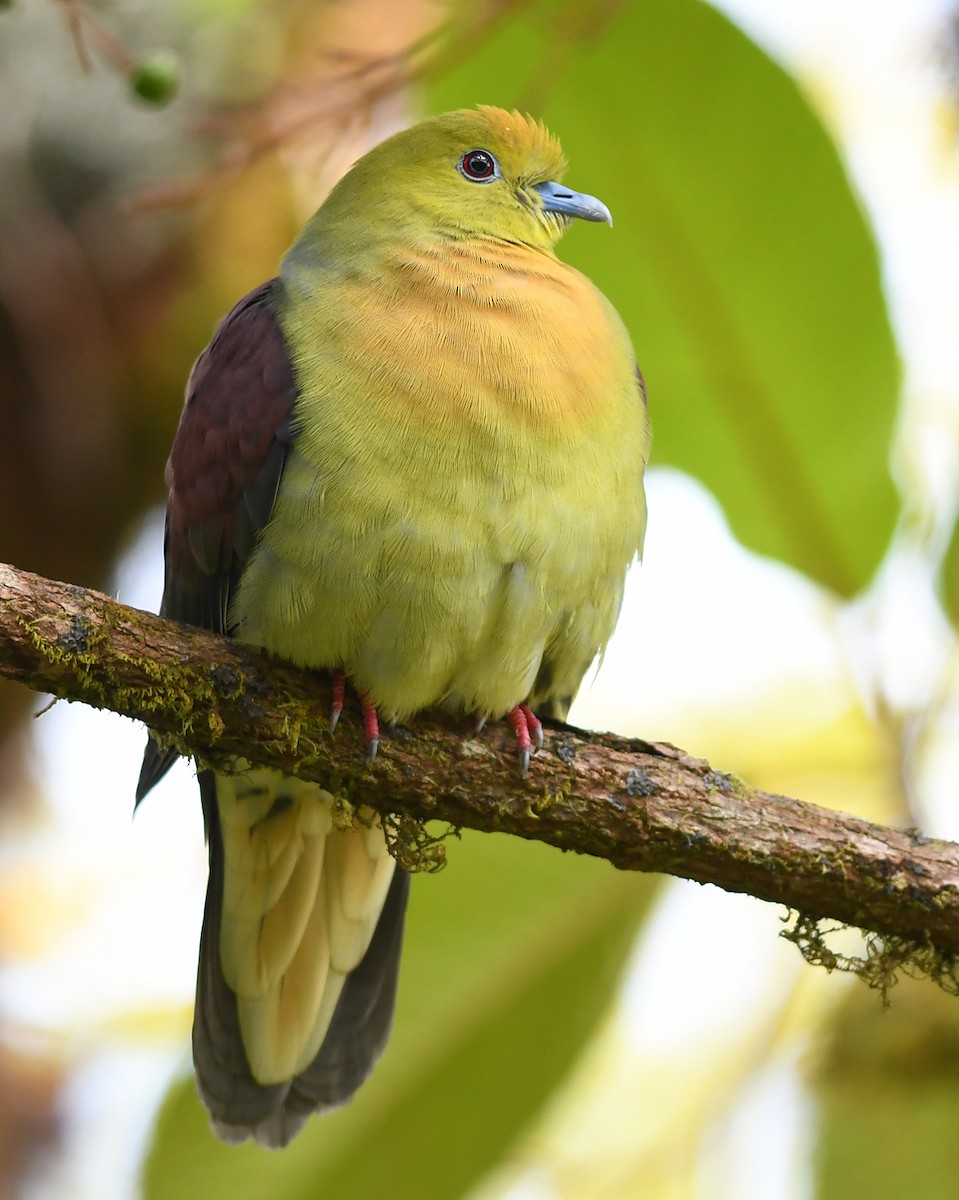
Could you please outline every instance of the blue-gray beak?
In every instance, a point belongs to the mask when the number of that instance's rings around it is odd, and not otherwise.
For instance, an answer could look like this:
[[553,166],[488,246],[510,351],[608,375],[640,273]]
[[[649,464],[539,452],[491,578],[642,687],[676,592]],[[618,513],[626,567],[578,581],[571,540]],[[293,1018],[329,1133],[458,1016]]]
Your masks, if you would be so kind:
[[546,211],[565,215],[590,221],[601,221],[613,226],[613,221],[609,208],[598,199],[592,196],[576,192],[553,181],[533,185],[533,189],[541,198]]

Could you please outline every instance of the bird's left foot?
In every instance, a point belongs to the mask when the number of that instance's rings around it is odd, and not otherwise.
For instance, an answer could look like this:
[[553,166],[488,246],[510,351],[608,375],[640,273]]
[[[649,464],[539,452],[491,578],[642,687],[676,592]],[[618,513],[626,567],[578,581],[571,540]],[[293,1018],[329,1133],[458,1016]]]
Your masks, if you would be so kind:
[[332,683],[332,698],[330,714],[330,733],[334,732],[337,726],[344,707],[345,697],[346,676],[343,668],[336,668],[331,671]]
[[[367,749],[367,764],[373,763],[377,755],[379,742],[379,721],[376,706],[360,691],[359,695],[364,721]],[[346,675],[342,667],[331,670],[332,684],[332,699],[330,715],[330,733],[335,730],[343,710],[345,701]]]
[[527,705],[523,704],[517,706],[507,714],[507,718],[514,732],[520,757],[520,774],[524,778],[528,771],[532,753],[542,748],[544,741],[543,727],[541,722]]

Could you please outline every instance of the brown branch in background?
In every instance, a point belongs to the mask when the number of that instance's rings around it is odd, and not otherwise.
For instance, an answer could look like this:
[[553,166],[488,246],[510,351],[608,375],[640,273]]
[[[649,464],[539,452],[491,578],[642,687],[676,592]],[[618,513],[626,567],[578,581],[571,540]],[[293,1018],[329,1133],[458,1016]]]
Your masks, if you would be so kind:
[[90,11],[84,0],[58,0],[82,71],[89,74],[93,67],[91,44],[99,51],[103,58],[122,74],[127,75],[133,68],[136,61],[117,36],[107,29],[103,23]]
[[78,60],[80,68],[84,73],[89,73],[92,69],[92,60],[85,40],[84,29],[86,15],[79,0],[58,0],[64,16],[64,20]]
[[459,7],[454,18],[443,21],[392,53],[369,54],[353,47],[331,48],[312,55],[311,77],[295,84],[285,79],[255,103],[231,110],[209,110],[196,120],[197,132],[222,140],[218,162],[195,177],[141,190],[135,200],[139,209],[162,209],[186,206],[210,195],[270,155],[294,149],[338,148],[352,129],[371,126],[376,108],[414,86],[442,76],[468,55],[529,0],[489,0]]
[[[371,4],[355,3],[347,7],[326,6],[325,21],[334,23],[325,40],[309,33],[302,40],[309,66],[298,81],[281,80],[255,102],[231,108],[208,108],[193,119],[195,133],[221,141],[218,160],[196,176],[140,190],[133,203],[138,210],[181,208],[208,197],[267,157],[284,151],[325,148],[330,155],[353,130],[373,125],[376,109],[416,85],[438,78],[456,66],[530,0],[485,0],[450,8],[445,16],[436,5],[422,4],[421,26],[427,31],[402,41],[403,20],[395,22],[399,41],[395,49],[372,54],[365,49],[371,26],[382,25],[381,15],[363,13]],[[91,8],[87,0],[56,0],[82,72],[92,72],[95,53],[120,74],[133,79],[140,64],[152,62],[133,53]],[[611,15],[623,0],[608,0],[586,21],[576,17],[575,36],[586,36]],[[156,100],[148,91],[134,87],[143,99]],[[336,19],[347,22],[345,28],[337,28]]]
[[237,754],[318,781],[352,803],[420,820],[439,818],[457,827],[507,833],[606,859],[621,869],[665,872],[785,905],[803,915],[807,943],[810,919],[829,918],[930,950],[940,957],[933,974],[953,973],[959,946],[959,845],[884,827],[796,800],[757,791],[673,746],[555,726],[525,781],[518,778],[511,735],[504,729],[469,737],[465,720],[429,713],[385,743],[374,765],[365,766],[361,721],[345,721],[335,739],[328,736],[329,682],[324,673],[302,671],[235,642],[171,623],[79,587],[57,583],[0,565],[0,674],[33,688],[142,719],[182,750],[226,768]]

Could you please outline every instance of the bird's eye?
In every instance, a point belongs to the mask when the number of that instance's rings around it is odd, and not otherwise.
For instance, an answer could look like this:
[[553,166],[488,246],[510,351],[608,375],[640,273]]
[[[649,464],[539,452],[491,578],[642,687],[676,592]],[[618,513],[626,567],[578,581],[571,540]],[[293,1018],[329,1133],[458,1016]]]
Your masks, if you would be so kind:
[[463,155],[458,164],[458,168],[465,177],[471,181],[486,182],[499,177],[498,164],[493,155],[487,151],[480,149],[474,149]]

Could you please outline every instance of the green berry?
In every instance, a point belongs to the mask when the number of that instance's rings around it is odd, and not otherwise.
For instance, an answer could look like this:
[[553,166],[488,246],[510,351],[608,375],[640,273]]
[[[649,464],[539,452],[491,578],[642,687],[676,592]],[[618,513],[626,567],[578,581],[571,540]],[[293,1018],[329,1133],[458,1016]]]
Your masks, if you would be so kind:
[[179,87],[180,79],[180,72],[177,60],[170,52],[161,51],[141,59],[130,71],[129,80],[133,93],[147,103],[158,106],[168,103],[175,95]]

